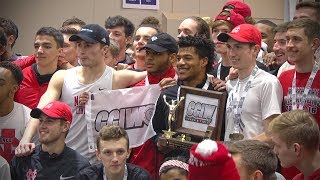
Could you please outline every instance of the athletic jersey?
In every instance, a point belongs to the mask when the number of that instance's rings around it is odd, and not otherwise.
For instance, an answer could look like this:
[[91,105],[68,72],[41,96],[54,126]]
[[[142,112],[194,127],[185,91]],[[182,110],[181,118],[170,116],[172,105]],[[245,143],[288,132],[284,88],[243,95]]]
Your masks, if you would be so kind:
[[[93,83],[89,84],[83,84],[78,81],[78,77],[76,71],[83,67],[78,66],[70,69],[66,70],[66,73],[64,77],[64,81],[62,89],[62,92],[60,100],[68,104],[72,110],[73,116],[73,120],[68,134],[65,141],[68,146],[73,149],[77,150],[80,154],[89,159],[91,164],[97,163],[97,160],[94,152],[89,152],[88,139],[87,120],[85,117],[85,107],[79,105],[79,96],[84,92],[96,92],[102,90],[112,90],[113,69],[107,66],[103,74],[98,80]],[[99,133],[95,130],[89,129],[94,132],[94,137]],[[89,151],[94,151],[96,147],[89,147],[92,149]],[[94,122],[89,122],[93,125],[88,127],[94,127]]]
[[14,107],[12,111],[7,115],[2,117],[0,117],[0,155],[5,158],[9,163],[15,154],[15,149],[19,144],[20,141],[22,137],[27,123],[30,117],[30,112],[31,110],[27,107],[19,103],[14,102]]

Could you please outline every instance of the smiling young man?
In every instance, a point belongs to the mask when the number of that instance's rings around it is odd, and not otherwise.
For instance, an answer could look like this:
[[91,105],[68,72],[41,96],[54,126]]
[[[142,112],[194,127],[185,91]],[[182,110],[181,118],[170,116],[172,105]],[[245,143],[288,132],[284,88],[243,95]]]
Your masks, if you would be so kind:
[[320,99],[320,80],[319,62],[316,63],[314,55],[316,51],[320,46],[320,26],[318,23],[307,18],[302,18],[291,21],[287,27],[286,39],[287,41],[286,47],[288,59],[295,64],[295,69],[283,72],[279,78],[283,91],[283,101],[282,108],[284,112],[297,109],[304,109],[310,112],[316,119],[320,126],[320,109],[319,105]]
[[234,12],[235,11],[229,10],[231,11],[223,11],[218,15],[216,17],[214,23],[213,21],[212,30],[212,38],[215,44],[215,48],[216,52],[220,55],[221,59],[220,57],[218,64],[213,67],[212,70],[211,74],[216,77],[220,79],[225,81],[227,76],[229,75],[230,68],[232,67],[228,55],[228,49],[225,42],[218,41],[217,37],[220,33],[224,32],[225,33],[231,32],[232,29],[236,26],[245,23],[244,19],[241,15]]
[[58,101],[54,101],[46,105],[44,108],[40,109],[36,108],[31,111],[30,115],[34,118],[38,118],[40,122],[38,130],[40,145],[36,146],[34,153],[29,156],[23,157],[14,157],[11,164],[11,173],[12,179],[46,179],[50,180],[65,179],[75,179],[75,175],[81,170],[90,165],[89,161],[74,150],[66,146],[65,140],[72,122],[72,115],[70,107],[66,104]]
[[30,108],[35,108],[38,104],[41,97],[47,89],[50,80],[53,75],[58,69],[58,56],[63,50],[63,44],[64,40],[62,35],[59,31],[52,27],[43,27],[38,30],[35,38],[34,47],[36,63],[35,63],[28,67],[23,70],[24,79],[23,80],[18,91],[16,92],[15,97],[15,101],[25,105]]
[[292,180],[301,180],[305,179],[312,180],[318,180],[320,176],[320,154],[319,150],[320,134],[318,125],[313,116],[309,113],[303,110],[293,110],[282,114],[276,118],[270,123],[268,128],[268,132],[274,144],[274,150],[278,157],[281,163],[281,166],[286,168],[294,166],[302,172],[295,176]]
[[151,180],[151,177],[149,173],[141,167],[126,163],[126,161],[129,157],[132,149],[129,149],[129,138],[127,132],[122,128],[118,126],[113,125],[109,125],[103,127],[100,131],[97,137],[96,142],[97,145],[96,154],[97,157],[102,163],[89,167],[79,172],[76,179],[81,180],[103,180],[101,179],[122,180],[124,179],[129,180]]
[[[160,95],[157,102],[156,109],[155,113],[153,117],[152,122],[155,132],[159,135],[163,134],[162,130],[168,130],[168,124],[169,108],[164,101],[163,96],[165,95],[168,102],[172,100],[176,100],[179,98],[178,93],[181,85],[207,90],[213,90],[213,86],[208,79],[207,72],[211,69],[214,57],[214,46],[212,41],[206,38],[197,37],[189,36],[184,37],[180,37],[178,42],[178,46],[177,63],[176,61],[178,80],[177,84],[164,90]],[[159,147],[161,151],[167,147]]]
[[[295,69],[289,70],[284,72],[279,76],[279,80],[282,86],[283,96],[282,111],[284,112],[299,109],[303,109],[310,112],[316,120],[320,127],[320,108],[319,104],[320,100],[320,78],[319,63],[314,63],[317,61],[314,56],[317,49],[320,45],[320,24],[307,18],[299,18],[301,19],[296,19],[290,22],[287,27],[286,40],[287,40],[286,47],[288,60],[295,64]],[[282,169],[284,176],[289,179],[293,178],[298,172],[291,169]]]
[[264,132],[269,122],[277,115],[281,113],[281,104],[282,96],[281,85],[276,77],[258,68],[256,64],[256,58],[261,46],[261,34],[257,28],[249,24],[242,24],[237,26],[229,33],[221,33],[217,38],[222,42],[226,42],[228,49],[228,55],[234,68],[238,69],[238,79],[227,81],[227,89],[229,93],[227,102],[226,115],[226,129],[224,141],[257,138],[262,140],[265,139]]

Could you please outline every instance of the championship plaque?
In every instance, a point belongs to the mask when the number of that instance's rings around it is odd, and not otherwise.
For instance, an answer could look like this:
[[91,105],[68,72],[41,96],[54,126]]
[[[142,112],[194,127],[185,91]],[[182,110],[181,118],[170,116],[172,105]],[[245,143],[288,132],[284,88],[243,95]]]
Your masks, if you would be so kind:
[[[226,99],[226,93],[216,91],[206,90],[202,90],[202,89],[184,86],[181,86],[180,93],[180,100],[183,99],[176,108],[175,116],[175,120],[170,122],[172,123],[169,128],[170,131],[174,132],[171,137],[165,135],[158,140],[159,144],[163,146],[168,146],[172,148],[189,149],[193,144],[201,142],[203,139],[207,139],[220,140],[221,131]],[[169,119],[168,122],[169,125]]]

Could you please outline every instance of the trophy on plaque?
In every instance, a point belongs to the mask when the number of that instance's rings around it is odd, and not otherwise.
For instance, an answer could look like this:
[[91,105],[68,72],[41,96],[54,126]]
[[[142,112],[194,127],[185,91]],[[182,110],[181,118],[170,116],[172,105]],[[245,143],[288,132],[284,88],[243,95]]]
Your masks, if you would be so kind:
[[174,122],[175,120],[175,112],[177,108],[184,99],[184,97],[181,97],[180,100],[171,100],[171,104],[167,102],[166,97],[166,95],[163,96],[164,101],[169,108],[168,125],[168,130],[163,130],[164,134],[165,137],[168,138],[172,138],[172,136],[176,133],[174,132],[173,132],[171,128],[173,120]]

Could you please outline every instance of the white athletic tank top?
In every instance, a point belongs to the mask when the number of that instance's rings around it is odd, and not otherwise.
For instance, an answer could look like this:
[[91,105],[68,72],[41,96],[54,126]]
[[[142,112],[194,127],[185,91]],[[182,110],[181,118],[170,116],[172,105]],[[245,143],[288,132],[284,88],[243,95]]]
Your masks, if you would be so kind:
[[[97,159],[95,153],[89,152],[88,143],[88,137],[87,126],[85,116],[85,107],[79,107],[79,96],[84,92],[96,92],[102,89],[112,90],[112,85],[113,69],[107,66],[103,74],[98,80],[93,83],[89,84],[83,84],[79,82],[76,72],[81,67],[77,67],[67,70],[64,79],[64,83],[62,88],[62,92],[60,100],[68,104],[72,110],[73,116],[73,120],[68,134],[66,138],[66,144],[71,148],[77,151],[82,155],[89,160],[91,164],[97,163]],[[94,133],[94,138],[96,135]]]

